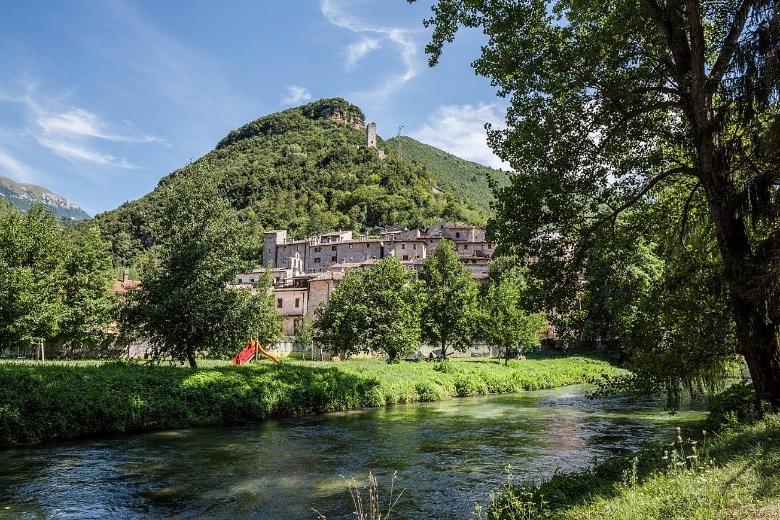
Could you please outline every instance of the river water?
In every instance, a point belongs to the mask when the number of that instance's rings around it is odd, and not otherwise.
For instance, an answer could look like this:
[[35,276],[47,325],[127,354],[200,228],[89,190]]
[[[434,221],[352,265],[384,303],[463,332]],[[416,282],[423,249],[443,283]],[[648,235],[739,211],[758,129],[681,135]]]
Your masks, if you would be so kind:
[[509,478],[537,480],[551,476],[556,471],[570,471],[587,467],[595,458],[639,448],[644,442],[672,439],[673,430],[659,400],[612,397],[598,400],[586,400],[583,387],[565,387],[560,389],[397,406],[303,418],[278,420],[236,427],[190,429],[43,447],[0,451],[0,518],[39,519],[144,519],[170,518],[191,519],[318,519],[313,507],[331,520],[353,518],[351,503],[342,475],[364,483],[369,470],[379,477],[384,492],[393,472],[397,472],[396,488],[406,489],[391,519],[471,519],[475,501],[487,502],[490,492]]

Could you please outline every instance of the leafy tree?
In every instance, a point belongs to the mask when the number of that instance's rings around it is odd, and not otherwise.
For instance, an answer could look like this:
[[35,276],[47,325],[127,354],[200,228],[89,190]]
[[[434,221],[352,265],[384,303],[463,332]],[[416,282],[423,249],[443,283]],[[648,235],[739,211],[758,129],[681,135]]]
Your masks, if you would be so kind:
[[399,361],[400,357],[413,351],[418,347],[420,338],[420,306],[419,291],[412,274],[395,258],[387,257],[369,268],[350,270],[335,290],[325,306],[317,309],[317,327],[320,331],[319,341],[331,351],[346,355],[355,354],[365,350],[386,353],[389,362]]
[[495,345],[503,349],[505,354],[505,364],[507,364],[512,350],[522,351],[539,345],[539,334],[544,331],[546,324],[545,316],[540,313],[528,313],[521,308],[521,296],[525,285],[522,277],[516,274],[504,278],[497,282],[491,283],[488,288],[484,303],[485,312],[484,317],[485,321],[483,325],[485,336]]
[[474,343],[478,330],[479,317],[478,300],[478,289],[469,271],[463,266],[450,242],[444,239],[425,261],[420,274],[424,292],[426,297],[421,317],[422,322],[421,327],[423,340],[440,347],[442,357],[446,359],[450,347],[459,351],[464,351]]
[[[498,192],[497,216],[490,229],[500,242],[524,255],[540,258],[534,269],[545,270],[551,296],[561,296],[556,287],[568,286],[569,298],[576,290],[576,276],[594,230],[615,220],[616,216],[671,182],[683,184],[692,198],[701,192],[715,237],[738,346],[749,367],[758,398],[780,406],[780,349],[777,342],[780,319],[780,279],[777,275],[780,246],[776,190],[780,161],[779,77],[780,13],[776,0],[625,0],[473,2],[466,0],[439,0],[427,25],[433,26],[433,38],[427,49],[435,65],[446,42],[452,41],[460,26],[482,29],[488,40],[474,66],[477,73],[491,78],[502,96],[511,96],[506,129],[490,132],[490,141],[497,153],[517,171],[510,186]],[[675,217],[684,233],[689,208],[684,205]]]
[[310,317],[305,316],[302,321],[295,330],[294,346],[299,349],[303,354],[304,359],[307,351],[311,353],[311,359],[314,360],[313,350],[315,335],[314,321]]
[[66,344],[78,346],[89,344],[93,345],[99,343],[105,336],[106,331],[115,317],[116,299],[110,290],[114,279],[110,251],[107,245],[102,239],[98,228],[94,225],[73,247],[64,265],[66,276],[64,287],[64,300],[65,310],[61,326],[60,336]]
[[0,343],[3,347],[28,345],[33,338],[51,339],[57,335],[64,310],[62,285],[65,273],[64,260],[67,255],[67,245],[63,238],[62,229],[58,219],[39,204],[35,204],[25,213],[10,207],[0,208]]
[[280,318],[273,307],[267,286],[259,288],[257,294],[227,287],[237,272],[248,267],[242,259],[245,229],[210,175],[203,173],[198,175],[180,177],[166,184],[159,219],[153,231],[157,241],[157,259],[142,274],[140,288],[129,292],[122,314],[124,329],[149,340],[156,358],[169,357],[175,360],[187,361],[192,369],[197,369],[196,356],[205,354],[218,356],[231,354],[248,339],[257,339],[266,344],[274,340],[281,331]]

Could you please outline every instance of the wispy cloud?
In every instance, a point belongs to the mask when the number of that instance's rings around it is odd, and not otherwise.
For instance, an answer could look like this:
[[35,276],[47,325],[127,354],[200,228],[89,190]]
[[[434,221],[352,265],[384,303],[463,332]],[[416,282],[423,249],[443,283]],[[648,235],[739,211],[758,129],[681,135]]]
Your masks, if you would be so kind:
[[351,44],[346,49],[346,55],[345,68],[350,71],[357,63],[361,59],[374,50],[378,49],[380,45],[379,39],[365,37]]
[[312,96],[309,90],[303,86],[295,85],[290,85],[286,87],[287,94],[282,96],[281,101],[283,105],[296,105],[311,100]]
[[[95,138],[115,142],[148,143],[154,142],[159,143],[163,142],[162,138],[136,133],[117,133],[108,129],[106,124],[95,114],[82,108],[72,108],[63,112],[57,113],[41,113],[36,122],[42,131],[48,134],[74,135]],[[132,123],[124,122],[128,125]]]
[[487,144],[487,133],[484,124],[489,123],[494,128],[501,128],[504,124],[503,108],[495,104],[481,103],[477,105],[466,104],[462,105],[445,105],[438,107],[422,126],[415,131],[410,133],[414,138],[431,145],[445,150],[462,158],[496,168],[510,170],[509,166],[496,156]]
[[95,113],[81,107],[63,106],[65,96],[47,96],[36,92],[36,85],[28,85],[27,94],[14,96],[6,94],[0,95],[0,102],[19,104],[25,107],[30,125],[19,134],[32,138],[41,146],[49,150],[58,156],[78,165],[88,164],[125,169],[135,169],[140,168],[124,158],[117,157],[101,149],[100,142],[115,143],[157,143],[167,145],[163,139],[139,131],[132,122],[126,120],[117,125],[110,125]]
[[[393,44],[403,65],[403,69],[399,72],[389,75],[383,82],[370,92],[364,93],[373,100],[382,102],[392,94],[405,83],[413,78],[423,69],[418,57],[417,46],[410,30],[403,27],[389,27],[371,24],[359,19],[347,11],[338,0],[321,0],[320,9],[325,18],[333,25],[359,34],[366,33],[377,35],[378,39],[374,38],[378,47],[381,40],[386,40]],[[349,63],[349,48],[357,44],[351,44],[347,49],[347,66]],[[369,48],[365,51],[364,55],[373,50]]]
[[0,149],[0,173],[17,181],[27,183],[34,181],[35,173],[31,167],[19,160],[18,160],[5,151]]

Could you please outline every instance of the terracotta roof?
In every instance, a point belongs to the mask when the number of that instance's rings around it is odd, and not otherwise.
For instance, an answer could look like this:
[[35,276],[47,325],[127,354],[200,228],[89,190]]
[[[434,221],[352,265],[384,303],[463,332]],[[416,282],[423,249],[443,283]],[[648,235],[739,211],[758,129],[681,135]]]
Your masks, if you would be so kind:
[[115,293],[123,293],[130,289],[135,288],[141,285],[141,280],[131,280],[129,279],[125,281],[120,280],[116,280],[111,290]]

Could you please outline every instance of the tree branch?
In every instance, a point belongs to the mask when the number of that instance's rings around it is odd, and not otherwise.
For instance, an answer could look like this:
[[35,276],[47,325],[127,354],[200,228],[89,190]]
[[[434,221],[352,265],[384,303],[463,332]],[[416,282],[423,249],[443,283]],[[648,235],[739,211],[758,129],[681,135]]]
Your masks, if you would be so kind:
[[683,208],[683,212],[681,222],[679,236],[679,241],[680,245],[684,245],[684,239],[686,231],[689,215],[691,205],[693,201],[694,196],[698,189],[702,185],[700,179],[691,190],[687,198]]
[[635,204],[656,185],[661,181],[673,175],[680,174],[694,174],[695,170],[687,166],[680,166],[666,171],[652,178],[632,197],[627,201],[616,208],[608,215],[600,219],[584,233],[584,237],[587,237],[606,222],[615,220],[618,215]]
[[751,8],[755,5],[755,0],[743,0],[735,15],[732,25],[721,49],[721,51],[710,73],[707,83],[708,91],[713,92],[723,77],[733,56],[739,37],[743,30]]

